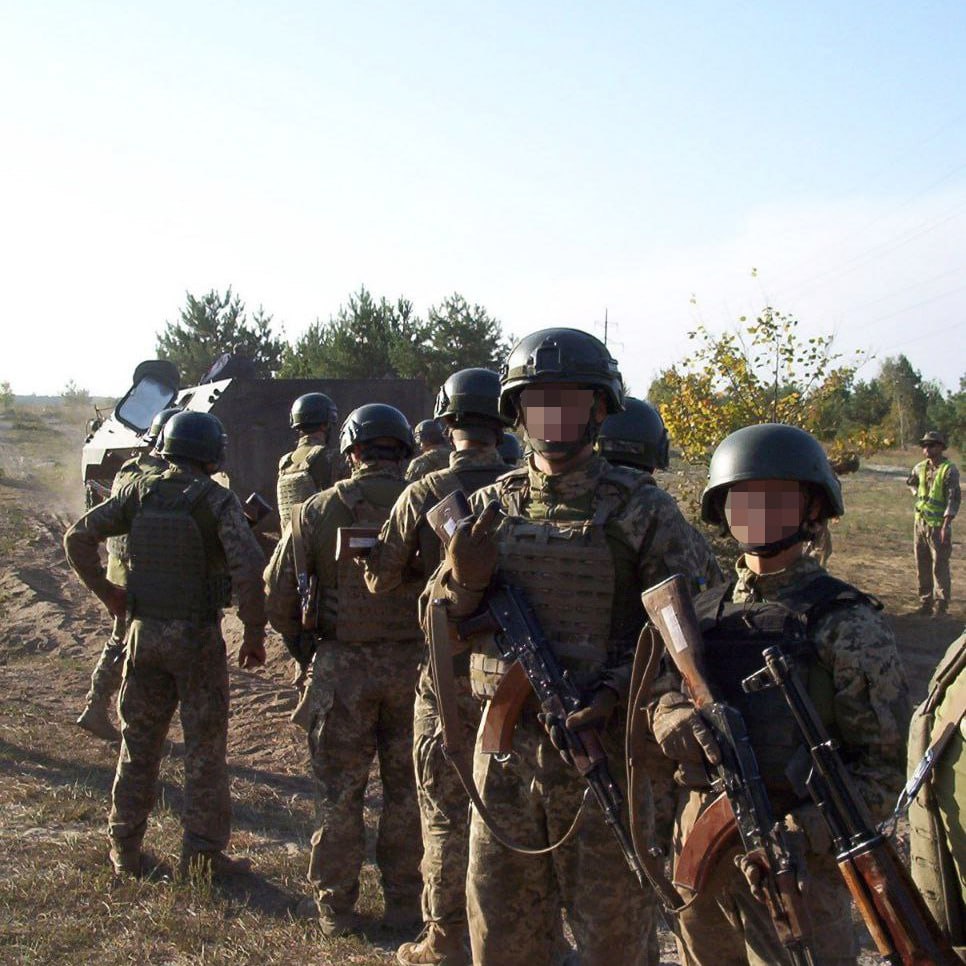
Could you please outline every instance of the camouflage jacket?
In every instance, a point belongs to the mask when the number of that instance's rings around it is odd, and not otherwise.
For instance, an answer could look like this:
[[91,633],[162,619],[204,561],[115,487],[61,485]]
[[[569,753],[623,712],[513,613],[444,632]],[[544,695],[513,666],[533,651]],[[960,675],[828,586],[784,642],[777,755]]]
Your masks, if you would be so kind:
[[492,480],[506,472],[508,468],[493,446],[452,451],[449,455],[449,468],[429,473],[408,485],[396,502],[389,518],[382,528],[378,544],[366,560],[366,583],[372,594],[392,590],[408,578],[425,580],[429,575],[422,566],[414,567],[422,528],[429,526],[425,522],[426,507],[435,492],[443,491],[448,492],[458,487],[458,470],[465,469],[485,471],[492,470]]
[[[338,588],[338,569],[335,553],[339,528],[356,524],[351,511],[339,497],[339,490],[349,481],[341,481],[302,503],[301,527],[306,556],[317,579],[320,590]],[[268,618],[273,627],[287,638],[297,638],[302,632],[301,605],[292,545],[292,528],[287,526],[264,573]],[[389,509],[396,502],[405,484],[395,463],[377,462],[363,465],[353,471],[350,481],[363,481],[367,500],[375,505]],[[333,628],[320,628],[321,633],[330,634]]]
[[[263,628],[266,622],[264,593],[261,574],[265,558],[252,532],[237,496],[229,490],[213,482],[205,496],[217,525],[218,536],[223,548],[231,579],[233,597],[237,603],[239,619],[248,627]],[[97,546],[107,538],[128,533],[135,515],[139,512],[141,501],[151,482],[151,475],[143,475],[123,485],[116,495],[87,512],[65,535],[64,542],[68,562],[85,585],[101,598],[109,588],[110,582],[100,561]],[[204,474],[185,465],[168,468],[175,476],[183,476],[186,483]]]
[[[882,820],[888,813],[904,780],[906,734],[911,712],[907,683],[890,625],[882,613],[863,603],[838,604],[816,618],[808,633],[816,647],[818,659],[830,674],[832,684],[834,725],[851,778],[875,817]],[[767,601],[782,589],[824,571],[814,558],[804,556],[779,573],[758,575],[748,569],[742,556],[736,564],[737,581],[731,598],[736,602]]]
[[[164,471],[169,467],[169,463],[161,456],[150,450],[139,454],[122,464],[112,481],[111,496],[116,496],[124,486],[143,476]],[[109,537],[106,543],[108,554],[107,577],[113,583],[124,586],[127,579],[127,543],[126,536]]]
[[[639,597],[641,591],[678,572],[688,576],[695,590],[719,584],[723,575],[706,542],[684,518],[672,496],[654,484],[652,475],[629,468],[614,468],[600,457],[592,454],[585,463],[565,474],[547,475],[535,467],[532,455],[524,466],[506,474],[491,486],[478,490],[469,501],[478,513],[490,500],[497,500],[508,514],[536,521],[586,521],[592,519],[602,498],[600,488],[617,472],[631,487],[621,507],[607,522],[608,538],[618,540],[632,551],[634,558],[633,586],[616,586],[614,598]],[[629,686],[635,639],[621,653],[611,655],[599,682],[625,697]],[[455,617],[471,613],[483,595],[463,588],[452,580],[446,561],[441,568],[442,590]],[[640,625],[644,622],[643,608],[638,600]],[[552,637],[553,627],[544,629]]]
[[410,461],[405,473],[405,481],[410,483],[420,479],[427,474],[447,467],[452,450],[447,446],[439,446],[417,456]]

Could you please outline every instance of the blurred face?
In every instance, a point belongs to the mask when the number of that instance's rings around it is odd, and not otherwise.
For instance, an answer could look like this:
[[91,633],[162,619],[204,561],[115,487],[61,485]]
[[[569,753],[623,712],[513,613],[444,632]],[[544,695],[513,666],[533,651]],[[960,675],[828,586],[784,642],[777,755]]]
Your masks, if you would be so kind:
[[935,461],[942,454],[942,446],[937,442],[929,442],[924,444],[922,448],[925,456]]
[[526,388],[520,395],[519,402],[527,434],[533,439],[554,443],[572,443],[581,440],[590,421],[595,399],[595,390],[564,386],[547,385]]
[[754,546],[773,543],[793,534],[799,529],[805,512],[805,498],[801,485],[796,481],[774,480],[754,480],[737,483],[730,488],[727,494],[724,507],[725,517],[732,536],[740,543]]

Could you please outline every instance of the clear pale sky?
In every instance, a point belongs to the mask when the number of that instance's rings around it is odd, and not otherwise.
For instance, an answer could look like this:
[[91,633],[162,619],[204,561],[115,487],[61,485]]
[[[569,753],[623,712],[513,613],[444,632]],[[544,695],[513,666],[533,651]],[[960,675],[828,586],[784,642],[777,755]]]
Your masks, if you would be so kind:
[[44,1],[0,4],[0,282],[5,320],[0,375],[18,393],[56,393],[71,379],[98,395],[122,392],[137,361],[154,356],[155,334],[177,314],[186,294],[232,285],[252,309],[262,304],[290,339],[333,312],[363,282],[377,295],[408,296],[420,312],[455,290],[484,305],[517,336],[552,324],[597,331],[608,309],[611,345],[633,390],[643,394],[654,374],[688,352],[687,331],[700,321],[719,332],[769,303],[798,317],[805,335],[835,332],[838,348],[906,355],[923,374],[955,389],[966,366],[966,2],[947,2],[575,3],[133,3]]

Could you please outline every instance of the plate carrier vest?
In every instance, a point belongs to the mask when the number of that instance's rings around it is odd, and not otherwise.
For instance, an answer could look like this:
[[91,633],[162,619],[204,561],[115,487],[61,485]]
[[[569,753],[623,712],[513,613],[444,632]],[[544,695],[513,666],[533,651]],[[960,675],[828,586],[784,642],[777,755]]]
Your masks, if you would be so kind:
[[290,519],[292,506],[302,503],[331,484],[332,473],[326,454],[326,447],[321,445],[299,447],[290,453],[283,456],[280,462],[277,485],[277,502],[279,515],[283,527]]

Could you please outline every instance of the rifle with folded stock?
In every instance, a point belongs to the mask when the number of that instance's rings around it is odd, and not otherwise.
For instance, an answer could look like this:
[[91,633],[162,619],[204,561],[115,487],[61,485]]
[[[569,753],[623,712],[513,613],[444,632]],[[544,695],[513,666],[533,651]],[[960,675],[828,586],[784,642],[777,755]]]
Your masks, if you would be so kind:
[[890,840],[876,827],[866,806],[856,791],[839,755],[797,673],[779,647],[769,647],[762,653],[766,666],[743,681],[743,688],[749,692],[774,685],[780,688],[812,758],[812,770],[805,784],[831,834],[839,869],[882,957],[888,962],[905,966],[961,966],[961,962],[926,906],[909,873]]
[[[746,855],[761,872],[764,901],[779,938],[795,966],[817,963],[809,943],[811,929],[800,886],[802,869],[798,868],[781,821],[776,819],[741,714],[733,707],[717,699],[704,668],[703,639],[684,576],[676,575],[643,592],[644,608],[666,644],[667,652],[684,679],[696,708],[716,739],[721,757],[711,786],[723,794],[701,816],[689,835],[689,842],[698,842],[701,862],[693,881],[683,874],[680,860],[675,870],[674,881],[699,891],[704,870],[709,870],[716,858],[734,842],[728,833],[736,826]],[[682,857],[688,855],[687,842]]]

